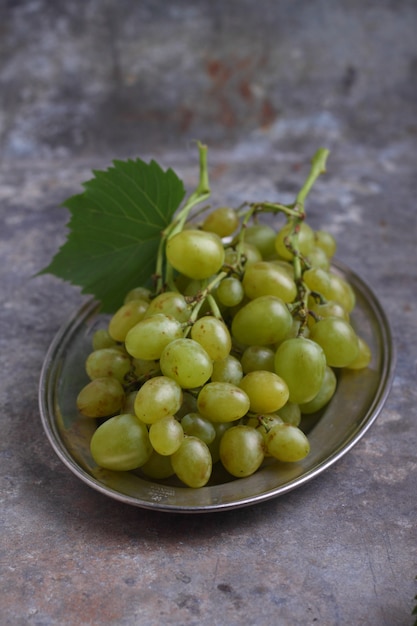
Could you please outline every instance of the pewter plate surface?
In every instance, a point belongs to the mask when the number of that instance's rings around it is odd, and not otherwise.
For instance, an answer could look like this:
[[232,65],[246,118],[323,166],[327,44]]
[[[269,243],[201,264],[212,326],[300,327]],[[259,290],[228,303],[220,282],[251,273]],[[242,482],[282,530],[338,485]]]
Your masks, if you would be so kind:
[[42,424],[49,441],[59,458],[77,477],[96,490],[116,500],[139,507],[167,512],[198,513],[221,511],[252,505],[284,494],[302,485],[329,469],[363,437],[379,415],[387,398],[394,374],[395,354],[389,323],[380,303],[366,283],[348,268],[339,263],[334,263],[333,269],[351,283],[356,294],[357,302],[351,321],[356,330],[370,345],[373,357],[368,369],[360,371],[340,371],[336,393],[319,418],[310,418],[302,424],[309,436],[311,451],[307,458],[296,464],[269,463],[248,478],[234,479],[218,468],[214,471],[211,482],[203,488],[193,489],[182,486],[174,480],[153,482],[133,472],[115,472],[98,468],[92,459],[89,449],[89,442],[96,425],[96,421],[80,416],[75,405],[78,392],[88,381],[85,371],[85,360],[91,349],[92,335],[97,328],[105,327],[107,318],[98,314],[97,304],[91,301],[75,312],[53,339],[44,361],[39,384],[39,402]]

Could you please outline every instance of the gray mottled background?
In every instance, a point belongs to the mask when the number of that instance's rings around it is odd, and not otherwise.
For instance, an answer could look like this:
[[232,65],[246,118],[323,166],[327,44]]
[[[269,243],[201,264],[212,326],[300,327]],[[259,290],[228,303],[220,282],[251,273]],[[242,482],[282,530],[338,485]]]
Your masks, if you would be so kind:
[[[417,573],[416,294],[417,243],[416,194],[417,6],[415,0],[260,0],[256,1],[0,0],[0,385],[1,577],[0,621],[2,625],[222,625],[411,626]],[[191,189],[197,178],[196,139],[207,142],[214,201],[235,203],[260,198],[291,200],[308,168],[308,161],[319,145],[331,149],[327,175],[317,183],[307,209],[312,226],[326,226],[338,239],[338,257],[369,283],[389,316],[397,352],[396,374],[387,403],[371,430],[337,465],[301,489],[258,506],[222,514],[198,516],[163,515],[116,503],[84,485],[61,464],[42,432],[37,401],[39,375],[45,353],[59,327],[82,301],[78,290],[50,276],[32,277],[49,261],[65,238],[66,211],[58,206],[91,175],[91,169],[105,167],[116,157],[140,156],[174,168]]]

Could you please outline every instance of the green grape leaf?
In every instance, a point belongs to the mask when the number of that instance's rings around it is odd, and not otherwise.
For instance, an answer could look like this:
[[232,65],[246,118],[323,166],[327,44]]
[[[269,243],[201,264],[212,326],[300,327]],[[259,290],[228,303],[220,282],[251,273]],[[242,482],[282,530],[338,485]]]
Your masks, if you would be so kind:
[[101,303],[101,311],[111,313],[121,305],[127,292],[136,286],[148,284],[154,271],[162,231],[168,226],[185,195],[184,185],[172,169],[164,171],[154,160],[149,163],[137,159],[124,161],[113,161],[113,166],[104,171],[93,171],[94,178],[83,184],[85,191],[66,200],[63,205],[70,210],[69,231],[66,241],[49,264],[38,274],[52,274],[82,288],[82,293],[91,294]]

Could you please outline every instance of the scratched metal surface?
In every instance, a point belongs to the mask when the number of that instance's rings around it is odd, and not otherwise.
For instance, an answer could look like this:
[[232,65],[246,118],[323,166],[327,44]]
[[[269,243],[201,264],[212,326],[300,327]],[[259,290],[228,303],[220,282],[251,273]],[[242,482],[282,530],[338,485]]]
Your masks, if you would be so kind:
[[[325,0],[200,2],[68,1],[29,0],[0,3],[0,269],[1,291],[0,317],[1,489],[1,625],[224,625],[411,625],[417,573],[416,328],[416,72],[415,33],[417,13],[414,1],[329,2]],[[319,181],[308,209],[313,226],[325,225],[339,240],[338,258],[373,286],[390,319],[399,357],[393,387],[382,413],[363,440],[330,470],[297,491],[254,507],[202,516],[157,513],[114,502],[83,484],[56,457],[41,428],[36,392],[43,358],[56,331],[82,300],[77,290],[49,276],[33,278],[64,240],[67,215],[58,205],[98,168],[107,166],[113,157],[140,156],[174,168],[190,188],[196,181],[195,138],[209,142],[213,201],[237,203],[255,198],[291,199],[312,152],[321,144],[331,148],[328,174]]]

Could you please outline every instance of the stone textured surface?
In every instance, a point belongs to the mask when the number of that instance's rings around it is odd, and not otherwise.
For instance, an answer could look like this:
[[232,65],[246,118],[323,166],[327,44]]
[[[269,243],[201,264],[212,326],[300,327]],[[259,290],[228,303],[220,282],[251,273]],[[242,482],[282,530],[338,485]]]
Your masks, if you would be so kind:
[[[411,626],[417,573],[416,290],[417,243],[416,210],[416,7],[414,1],[308,1],[152,2],[5,0],[0,5],[0,259],[1,301],[0,310],[1,498],[1,577],[0,622],[6,626],[100,625],[328,625]],[[302,488],[270,502],[228,513],[192,516],[158,514],[116,503],[84,485],[60,463],[41,429],[37,399],[39,373],[46,350],[56,331],[82,300],[77,290],[49,276],[32,278],[48,262],[65,237],[66,212],[58,205],[98,168],[117,156],[153,157],[174,168],[191,188],[196,178],[195,137],[209,142],[213,198],[229,202],[262,197],[291,199],[310,156],[320,144],[331,148],[328,173],[317,185],[308,213],[314,226],[326,225],[339,239],[338,257],[370,283],[390,318],[398,355],[394,385],[381,415],[363,439],[330,470]]]

